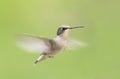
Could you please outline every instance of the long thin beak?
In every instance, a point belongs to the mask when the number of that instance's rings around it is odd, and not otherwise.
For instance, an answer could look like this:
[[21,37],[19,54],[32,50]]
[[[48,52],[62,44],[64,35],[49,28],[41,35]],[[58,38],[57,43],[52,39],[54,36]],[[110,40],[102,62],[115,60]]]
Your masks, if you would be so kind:
[[72,27],[69,27],[69,29],[80,28],[84,28],[84,26],[76,26]]

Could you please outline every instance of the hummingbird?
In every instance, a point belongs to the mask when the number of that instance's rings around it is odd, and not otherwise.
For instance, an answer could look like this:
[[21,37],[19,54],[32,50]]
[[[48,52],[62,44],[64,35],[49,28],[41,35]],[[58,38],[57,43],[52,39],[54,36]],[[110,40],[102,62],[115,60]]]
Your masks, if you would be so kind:
[[57,54],[66,48],[68,43],[68,38],[69,30],[77,28],[82,28],[85,26],[72,26],[74,27],[66,25],[61,25],[63,26],[58,27],[57,32],[57,36],[55,38],[51,39],[41,37],[32,35],[25,34],[21,34],[16,36],[17,40],[17,43],[19,47],[23,48],[23,49],[28,51],[31,52],[41,52],[41,53],[40,55],[34,63],[36,64],[41,61],[47,58],[52,58]]

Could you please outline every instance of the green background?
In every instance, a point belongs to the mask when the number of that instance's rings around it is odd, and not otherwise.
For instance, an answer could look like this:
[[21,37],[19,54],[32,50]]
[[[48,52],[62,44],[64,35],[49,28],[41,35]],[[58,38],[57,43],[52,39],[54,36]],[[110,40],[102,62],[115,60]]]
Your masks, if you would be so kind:
[[[119,33],[120,25],[120,1],[118,0],[0,0],[0,79],[120,79],[119,74],[120,76],[120,57],[119,59],[120,53],[120,46],[119,48],[120,42],[120,37]],[[75,26],[82,25],[86,26],[86,28],[73,30],[70,32],[70,36],[83,41],[87,43],[89,45],[86,47],[81,48],[74,50],[68,51],[64,51],[59,54],[52,59],[48,59],[36,65],[33,64],[36,59],[39,55],[40,54],[32,54],[19,48],[15,45],[14,37],[17,33],[18,34],[26,33],[45,37],[52,38],[56,36],[56,31],[57,27],[64,24],[66,25]]]

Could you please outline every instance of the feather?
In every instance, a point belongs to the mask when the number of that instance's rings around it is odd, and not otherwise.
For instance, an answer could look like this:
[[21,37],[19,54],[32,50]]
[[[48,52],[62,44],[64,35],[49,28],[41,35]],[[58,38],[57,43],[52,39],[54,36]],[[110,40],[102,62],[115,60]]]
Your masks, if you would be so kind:
[[35,36],[23,34],[21,35],[17,35],[16,38],[16,44],[23,49],[27,51],[35,53],[33,52],[46,52],[50,50],[51,43],[50,45],[49,41],[52,39],[43,38]]
[[78,48],[87,46],[87,44],[86,43],[79,40],[73,39],[68,39],[66,46],[66,49],[70,50]]

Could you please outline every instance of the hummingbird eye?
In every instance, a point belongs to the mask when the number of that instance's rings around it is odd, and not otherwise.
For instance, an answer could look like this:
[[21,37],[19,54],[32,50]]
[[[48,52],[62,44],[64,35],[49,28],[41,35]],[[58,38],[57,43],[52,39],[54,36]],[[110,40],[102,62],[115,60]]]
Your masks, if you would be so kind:
[[63,33],[67,28],[62,28],[64,27],[60,28],[57,30],[57,35],[59,35]]
[[62,30],[66,30],[68,28],[62,28]]

